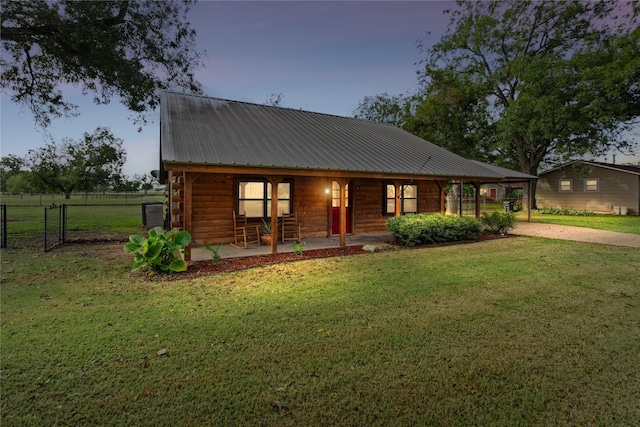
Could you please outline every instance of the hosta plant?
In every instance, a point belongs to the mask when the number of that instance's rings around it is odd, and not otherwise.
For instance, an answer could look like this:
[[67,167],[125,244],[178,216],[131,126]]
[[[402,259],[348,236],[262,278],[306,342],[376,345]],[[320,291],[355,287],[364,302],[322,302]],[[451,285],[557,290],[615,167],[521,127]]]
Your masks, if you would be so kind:
[[157,226],[149,230],[148,237],[137,235],[130,236],[129,241],[124,247],[125,252],[134,254],[134,264],[132,272],[142,268],[148,268],[151,274],[162,272],[167,273],[186,271],[187,267],[187,263],[181,257],[185,247],[191,242],[191,235],[186,231],[166,231],[161,227]]

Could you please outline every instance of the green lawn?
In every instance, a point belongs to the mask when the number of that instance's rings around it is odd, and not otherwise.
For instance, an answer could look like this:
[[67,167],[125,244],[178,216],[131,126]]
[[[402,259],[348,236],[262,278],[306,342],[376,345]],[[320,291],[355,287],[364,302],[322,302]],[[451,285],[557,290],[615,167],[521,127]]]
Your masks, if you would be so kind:
[[129,271],[133,260],[105,246],[65,247],[48,253],[2,252],[1,363],[3,425],[281,425],[285,426],[338,425],[635,425],[640,417],[640,378],[637,374],[640,345],[640,250],[522,237],[476,243],[396,251],[276,265],[192,280],[151,281]]
[[[640,216],[599,215],[591,216],[573,216],[549,214],[543,214],[533,211],[532,214],[532,222],[536,222],[554,224],[574,226],[626,233],[640,234]],[[526,220],[527,216],[527,212],[518,212],[518,220]]]

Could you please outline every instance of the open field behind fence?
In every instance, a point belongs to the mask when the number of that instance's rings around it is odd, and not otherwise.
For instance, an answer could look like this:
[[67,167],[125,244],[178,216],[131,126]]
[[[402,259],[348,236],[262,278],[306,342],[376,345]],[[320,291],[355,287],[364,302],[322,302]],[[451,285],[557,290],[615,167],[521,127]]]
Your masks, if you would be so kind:
[[[97,198],[92,199],[82,195],[74,195],[69,199],[65,199],[64,195],[28,195],[2,196],[2,205],[6,204],[6,231],[6,239],[3,239],[3,245],[9,249],[24,248],[40,249],[44,246],[45,220],[44,210],[47,206],[67,204],[66,241],[83,241],[126,240],[129,235],[143,232],[142,204],[148,202],[162,202],[162,194],[141,194],[136,196],[129,194],[125,197]],[[48,225],[47,232],[52,229]]]
[[59,205],[63,204],[84,205],[117,204],[129,204],[134,205],[144,202],[163,201],[164,191],[151,191],[146,194],[142,193],[75,193],[71,194],[69,199],[65,198],[65,194],[4,194],[0,197],[1,203],[10,206],[39,206],[43,207],[53,204]]

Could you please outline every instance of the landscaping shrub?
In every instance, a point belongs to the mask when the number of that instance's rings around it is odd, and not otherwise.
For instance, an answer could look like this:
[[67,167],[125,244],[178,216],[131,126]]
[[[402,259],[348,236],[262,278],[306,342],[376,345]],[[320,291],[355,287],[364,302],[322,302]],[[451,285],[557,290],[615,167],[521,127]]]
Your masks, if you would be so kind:
[[215,247],[215,248],[207,244],[204,245],[207,250],[211,252],[213,264],[219,264],[222,258],[219,252],[221,248],[224,245],[220,244]]
[[575,216],[595,216],[596,214],[595,212],[587,210],[577,210],[571,209],[555,208],[546,207],[538,210],[538,212],[542,214],[552,214],[556,215]]
[[481,220],[487,230],[493,233],[498,234],[506,234],[510,229],[514,228],[516,220],[516,215],[511,212],[493,211],[492,213],[484,212],[482,213]]
[[397,242],[404,246],[412,246],[422,244],[449,242],[474,239],[482,230],[482,224],[475,218],[451,216],[438,213],[439,214],[413,214],[395,217],[391,218],[387,220],[387,226],[395,238]]
[[142,268],[150,268],[150,274],[162,272],[168,273],[184,271],[187,269],[187,264],[181,257],[185,247],[191,242],[191,235],[186,231],[166,231],[161,227],[157,226],[149,230],[147,238],[137,235],[130,236],[129,241],[124,247],[125,252],[134,254],[134,266],[132,272]]

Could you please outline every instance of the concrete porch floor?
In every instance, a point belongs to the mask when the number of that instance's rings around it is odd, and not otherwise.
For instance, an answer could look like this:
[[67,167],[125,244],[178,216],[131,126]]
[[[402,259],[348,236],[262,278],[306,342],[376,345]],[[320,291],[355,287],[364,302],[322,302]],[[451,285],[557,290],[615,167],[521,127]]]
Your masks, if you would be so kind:
[[[374,234],[350,235],[346,236],[346,246],[369,245],[375,246],[379,249],[392,243],[393,238],[390,232]],[[250,247],[246,249],[240,249],[228,244],[223,244],[219,252],[221,258],[229,258],[262,255],[270,254],[270,246],[264,245]],[[322,249],[339,247],[339,236],[333,236],[331,237],[303,238],[305,245],[304,250]],[[204,261],[212,259],[212,253],[202,245],[193,245],[191,249],[191,261]],[[293,252],[292,243],[290,240],[285,243],[278,242],[278,253]],[[218,245],[210,245],[215,248]]]

